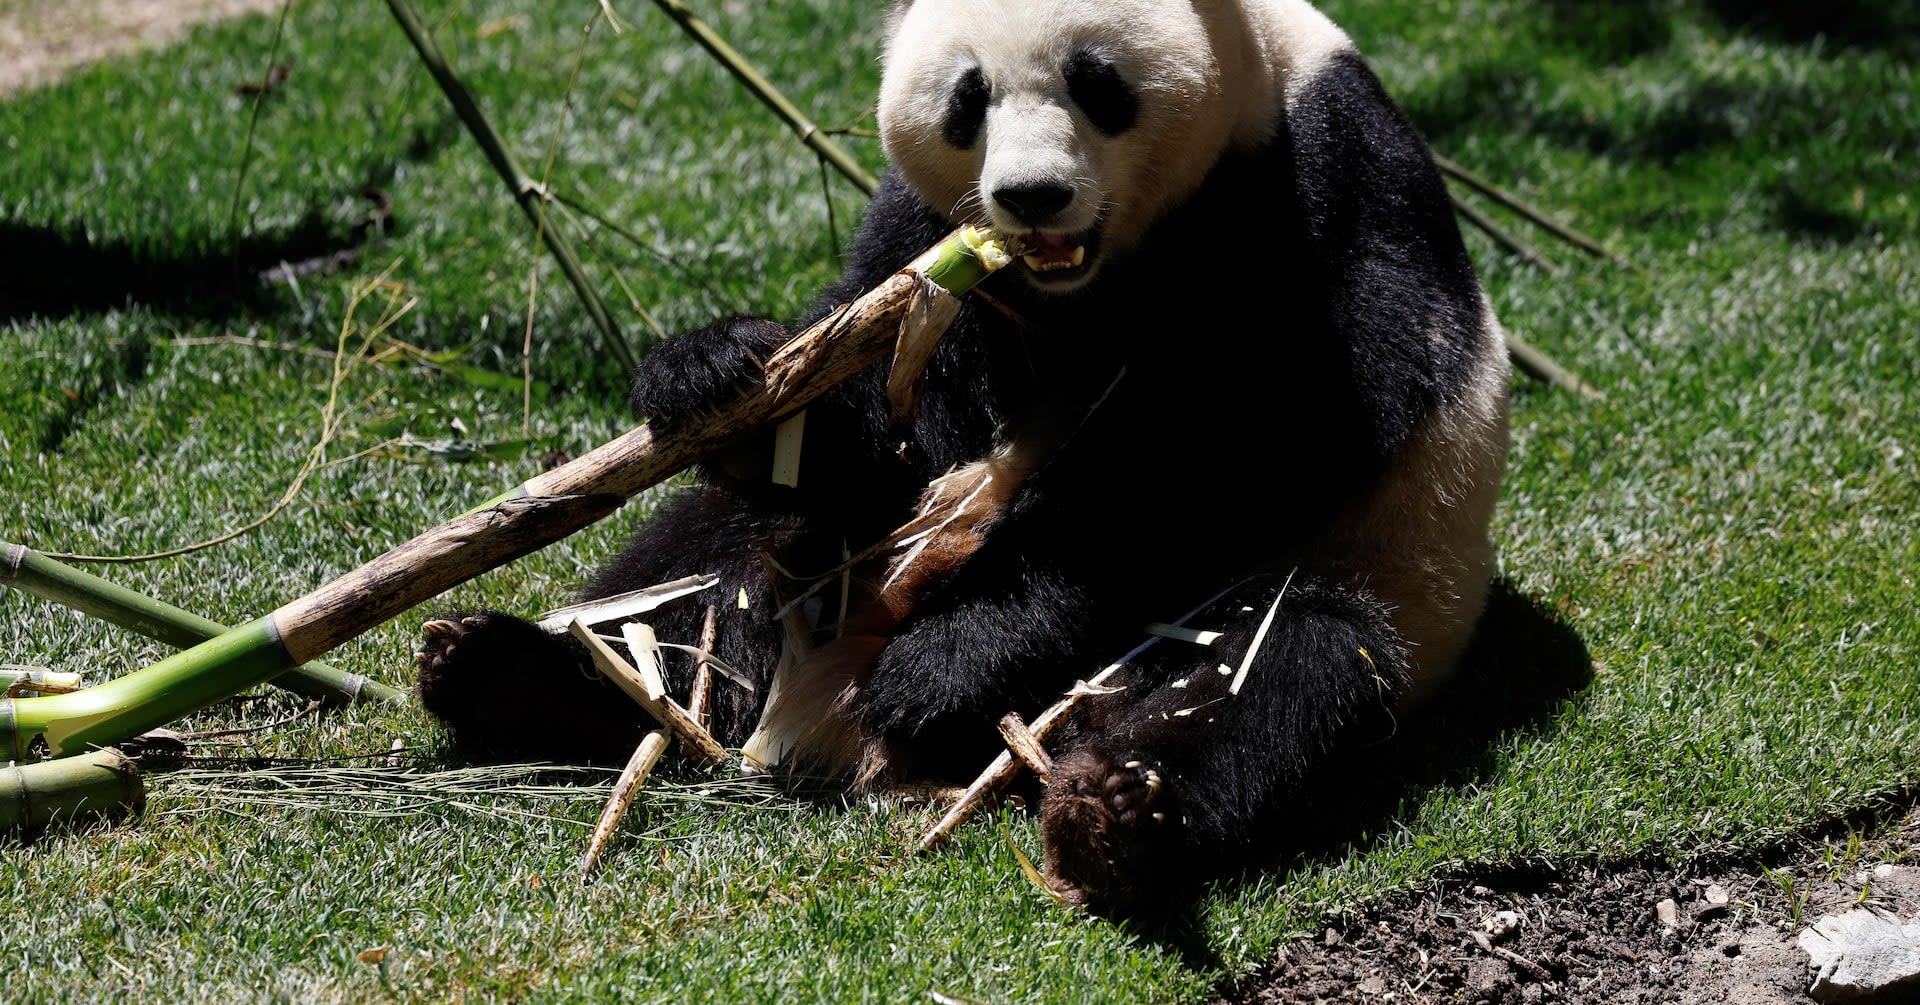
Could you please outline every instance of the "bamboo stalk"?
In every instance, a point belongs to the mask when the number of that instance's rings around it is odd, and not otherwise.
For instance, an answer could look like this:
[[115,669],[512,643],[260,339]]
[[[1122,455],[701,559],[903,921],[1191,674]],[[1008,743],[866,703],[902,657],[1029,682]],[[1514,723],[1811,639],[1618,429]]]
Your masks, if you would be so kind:
[[[66,565],[22,545],[0,542],[0,584],[58,603],[182,650],[230,630],[225,626]],[[358,701],[404,701],[405,693],[356,674],[348,673],[318,661],[288,670],[268,683],[330,706],[348,705]]]
[[44,763],[0,766],[0,834],[37,830],[53,825],[100,819],[114,819],[143,811],[146,787],[137,766],[119,750],[108,748],[88,754]]
[[997,248],[975,252],[979,237],[963,227],[868,293],[788,341],[767,361],[764,384],[708,414],[684,417],[658,436],[647,424],[516,487],[273,612],[134,673],[75,694],[0,700],[0,752],[20,761],[30,759],[35,737],[43,738],[49,755],[60,757],[112,743],[159,726],[316,658],[432,597],[566,536],[610,514],[632,496],[695,463],[715,448],[796,410],[883,356],[894,343],[908,301],[931,282],[954,294],[966,291],[1005,260]]
[[679,0],[655,0],[656,5],[718,60],[765,105],[779,116],[805,144],[869,196],[877,189],[877,181],[813,123],[720,35],[710,26],[698,18]]
[[662,727],[647,733],[629,759],[595,825],[588,847],[581,860],[580,869],[583,878],[591,872],[636,797],[640,787],[659,760],[669,743],[669,731]]
[[545,190],[539,182],[524,173],[480,109],[472,93],[458,77],[409,0],[388,0],[388,5],[442,91],[499,176],[503,180],[581,300],[589,316],[624,369],[630,372],[637,364],[637,357],[587,276],[569,241],[545,211]]

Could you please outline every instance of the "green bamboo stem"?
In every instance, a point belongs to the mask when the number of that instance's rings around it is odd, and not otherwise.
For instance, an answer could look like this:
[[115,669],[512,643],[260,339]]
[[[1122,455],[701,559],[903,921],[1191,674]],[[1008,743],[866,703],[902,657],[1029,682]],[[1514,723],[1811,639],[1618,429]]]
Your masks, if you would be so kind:
[[[0,542],[0,587],[9,587],[58,603],[180,649],[189,648],[228,631],[229,627],[63,564],[22,545]],[[359,701],[404,700],[404,692],[318,662],[296,667],[270,681],[273,685],[331,706],[346,705]]]
[[602,299],[586,275],[569,241],[545,212],[545,190],[539,182],[524,173],[480,109],[472,93],[457,76],[409,0],[388,0],[388,5],[453,108],[511,192],[582,301],[590,317],[625,370],[631,371],[637,363],[635,351],[627,342]]
[[657,5],[722,64],[764,104],[774,111],[805,144],[869,196],[877,189],[877,181],[854,161],[832,138],[824,133],[721,36],[711,27],[697,17],[679,0],[654,0]]
[[0,766],[0,834],[39,830],[52,825],[99,819],[111,819],[140,812],[144,808],[145,786],[137,766],[118,750],[108,748],[90,754],[43,763]]
[[658,434],[645,424],[385,553],[364,566],[264,616],[144,668],[96,687],[70,694],[0,700],[0,752],[17,761],[34,757],[38,739],[49,756],[63,757],[119,742],[183,716],[313,659],[437,595],[606,517],[632,496],[697,462],[716,447],[792,414],[835,385],[884,357],[894,344],[910,305],[932,279],[951,293],[962,292],[989,272],[968,246],[978,242],[969,230],[954,234],[880,286],[791,339],[767,361],[763,385],[707,414],[685,417]]

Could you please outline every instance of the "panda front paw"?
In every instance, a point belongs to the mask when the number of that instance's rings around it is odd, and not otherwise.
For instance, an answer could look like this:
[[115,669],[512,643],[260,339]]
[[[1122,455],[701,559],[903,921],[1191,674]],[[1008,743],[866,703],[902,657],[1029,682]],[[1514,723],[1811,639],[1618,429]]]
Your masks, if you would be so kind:
[[1051,891],[1066,904],[1098,913],[1127,913],[1160,900],[1167,888],[1166,877],[1179,871],[1170,856],[1182,827],[1169,781],[1158,763],[1140,754],[1126,753],[1110,756],[1082,750],[1057,759],[1039,811],[1044,850],[1044,877]]
[[556,637],[521,619],[498,611],[468,611],[433,617],[422,624],[423,641],[414,655],[417,669],[416,691],[422,708],[445,727],[453,752],[460,758],[482,762],[533,760],[569,763],[620,763],[633,748],[640,734],[638,708],[594,669],[583,647],[569,637]]
[[630,399],[638,415],[665,425],[685,416],[706,414],[763,382],[765,360],[790,337],[784,328],[769,320],[744,316],[731,316],[665,341],[650,349],[637,368],[630,390]]

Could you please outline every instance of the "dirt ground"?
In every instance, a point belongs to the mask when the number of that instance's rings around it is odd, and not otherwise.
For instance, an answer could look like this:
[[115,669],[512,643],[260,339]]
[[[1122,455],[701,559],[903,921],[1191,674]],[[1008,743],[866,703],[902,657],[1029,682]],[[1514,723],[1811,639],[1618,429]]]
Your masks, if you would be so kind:
[[[1903,825],[1850,849],[1844,837],[1810,844],[1772,864],[1674,873],[1635,866],[1548,880],[1520,879],[1454,883],[1432,893],[1390,902],[1279,948],[1272,963],[1215,1005],[1326,1005],[1354,1003],[1573,1003],[1585,1005],[1799,1005],[1809,1002],[1813,969],[1797,935],[1820,918],[1873,904],[1908,920],[1920,912],[1920,811],[1908,810]],[[1886,1005],[1920,998],[1875,999]]]
[[55,0],[0,0],[0,95],[41,86],[58,79],[64,72],[100,59],[162,45],[178,39],[199,22],[253,12],[278,10],[281,0]]

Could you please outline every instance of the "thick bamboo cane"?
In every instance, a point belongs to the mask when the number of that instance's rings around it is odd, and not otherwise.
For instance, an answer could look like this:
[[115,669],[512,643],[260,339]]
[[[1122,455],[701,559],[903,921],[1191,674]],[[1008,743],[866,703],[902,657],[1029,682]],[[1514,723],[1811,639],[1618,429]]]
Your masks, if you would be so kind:
[[[10,587],[74,609],[182,650],[228,631],[229,627],[63,564],[22,545],[0,542],[0,586]],[[276,686],[329,705],[345,705],[360,701],[404,700],[404,692],[318,662],[294,668],[270,681]]]
[[1006,260],[996,245],[977,255],[983,235],[964,227],[868,293],[791,339],[768,361],[764,385],[708,415],[684,417],[659,435],[644,425],[395,548],[300,599],[141,670],[73,694],[0,700],[0,754],[22,761],[38,756],[35,739],[44,741],[46,755],[60,757],[107,745],[172,721],[324,654],[447,590],[575,532],[615,511],[628,498],[682,470],[737,436],[798,410],[828,389],[881,358],[893,344],[914,299],[962,293]]
[[118,750],[109,748],[86,755],[41,764],[0,765],[0,834],[35,830],[57,824],[118,817],[138,813],[144,808],[146,789],[138,767]]

